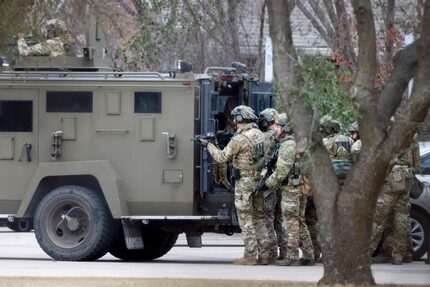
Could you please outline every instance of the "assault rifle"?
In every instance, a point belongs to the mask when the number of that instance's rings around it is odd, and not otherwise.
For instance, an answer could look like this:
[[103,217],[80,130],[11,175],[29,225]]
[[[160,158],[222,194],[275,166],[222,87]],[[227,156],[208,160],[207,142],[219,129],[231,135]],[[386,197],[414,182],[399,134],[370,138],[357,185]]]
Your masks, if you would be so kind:
[[274,150],[272,154],[269,158],[264,161],[263,168],[260,174],[261,178],[259,182],[255,187],[253,191],[254,194],[257,194],[259,191],[259,187],[264,184],[266,180],[273,172],[278,158],[279,144],[276,144]]
[[202,139],[207,140],[216,144],[222,147],[226,146],[230,140],[233,136],[233,133],[228,133],[223,131],[220,131],[216,132],[212,132],[208,133],[205,135],[196,135],[192,140],[199,144],[200,144]]

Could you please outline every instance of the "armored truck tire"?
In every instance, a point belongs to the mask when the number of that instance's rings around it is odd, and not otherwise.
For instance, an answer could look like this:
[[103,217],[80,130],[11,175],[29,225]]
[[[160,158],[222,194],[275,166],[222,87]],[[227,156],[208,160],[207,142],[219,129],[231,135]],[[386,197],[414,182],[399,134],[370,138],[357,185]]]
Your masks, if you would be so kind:
[[110,252],[114,256],[120,259],[127,261],[150,261],[161,257],[168,253],[175,244],[178,238],[178,234],[173,232],[167,232],[155,227],[145,227],[142,229],[142,233],[144,245],[144,249],[129,250],[126,246],[125,239],[123,235],[119,236],[116,242]]
[[112,217],[102,196],[99,194],[85,187],[69,185],[60,187],[50,192],[42,199],[35,212],[34,219],[34,228],[37,241],[43,250],[51,257],[58,260],[74,261],[95,260],[105,255],[114,243],[117,237],[119,224]]
[[6,225],[8,228],[16,232],[30,232],[33,228],[33,224],[32,220],[28,219],[29,220],[16,220],[12,222],[7,221]]

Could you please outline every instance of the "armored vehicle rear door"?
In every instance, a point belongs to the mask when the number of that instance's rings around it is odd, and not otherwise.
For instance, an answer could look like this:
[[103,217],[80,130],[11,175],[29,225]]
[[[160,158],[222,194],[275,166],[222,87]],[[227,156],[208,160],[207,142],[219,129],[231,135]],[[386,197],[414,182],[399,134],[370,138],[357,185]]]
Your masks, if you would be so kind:
[[37,151],[38,147],[38,90],[30,89],[0,89],[0,192],[0,208],[4,213],[11,214],[15,214],[31,180],[38,163]]
[[249,88],[250,93],[249,94],[249,104],[254,110],[257,116],[262,110],[268,108],[276,108],[276,95],[273,90],[273,85],[270,83],[258,83],[251,82]]

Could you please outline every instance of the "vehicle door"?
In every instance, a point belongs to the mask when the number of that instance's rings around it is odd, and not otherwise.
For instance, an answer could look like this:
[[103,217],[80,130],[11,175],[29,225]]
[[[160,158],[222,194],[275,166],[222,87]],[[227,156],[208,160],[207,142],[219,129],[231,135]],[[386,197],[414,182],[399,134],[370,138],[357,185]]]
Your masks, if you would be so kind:
[[0,205],[1,213],[10,214],[15,214],[26,191],[29,185],[38,163],[38,157],[37,153],[38,145],[38,100],[39,94],[37,89],[0,89],[0,192]]
[[249,104],[254,110],[257,116],[263,110],[267,108],[276,108],[277,103],[276,98],[277,97],[273,90],[273,83],[260,83],[250,82],[249,87],[249,96],[250,94]]

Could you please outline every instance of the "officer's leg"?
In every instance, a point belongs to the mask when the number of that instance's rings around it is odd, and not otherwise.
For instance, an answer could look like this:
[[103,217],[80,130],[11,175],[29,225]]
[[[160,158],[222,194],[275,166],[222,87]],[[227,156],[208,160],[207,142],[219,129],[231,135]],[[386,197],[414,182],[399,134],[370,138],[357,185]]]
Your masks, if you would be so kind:
[[300,206],[299,210],[300,218],[300,238],[301,248],[303,252],[303,263],[308,264],[310,265],[314,263],[314,249],[308,228],[305,221],[305,212],[306,208],[307,196],[303,194],[301,194],[300,199]]
[[276,195],[275,190],[270,190],[263,193],[264,197],[264,217],[266,228],[268,232],[268,237],[270,244],[270,257],[273,258],[277,258],[278,254],[277,249],[278,249],[278,245],[274,227],[275,213]]
[[392,263],[398,265],[402,264],[404,255],[407,250],[407,245],[406,241],[407,237],[407,231],[410,225],[409,212],[408,206],[409,198],[409,194],[406,192],[401,192],[398,195],[393,207],[394,212],[393,231],[393,236],[394,238],[393,242],[392,259]]
[[300,239],[299,234],[300,232],[299,211],[301,190],[297,187],[289,186],[283,189],[282,197],[283,199],[282,204],[282,208],[284,216],[284,224],[287,234],[287,261],[298,263],[299,261],[299,249]]
[[266,227],[264,207],[265,203],[264,193],[258,193],[253,195],[253,219],[255,227],[255,231],[257,242],[258,257],[261,264],[268,264],[273,263],[269,259],[272,245],[269,239],[268,231]]
[[390,185],[384,185],[382,194],[378,197],[377,202],[372,229],[371,246],[371,254],[376,249],[382,237],[383,232],[386,226],[386,224],[389,218],[390,213],[392,209],[393,203],[394,198],[392,192],[389,191]]
[[279,187],[278,189],[277,187],[276,192],[275,216],[274,226],[277,238],[277,243],[279,247],[279,258],[280,260],[285,259],[287,250],[287,243],[286,232],[283,225],[283,216],[281,202],[282,204],[282,191]]
[[305,213],[305,221],[308,228],[308,229],[314,249],[315,260],[319,259],[322,251],[318,238],[318,220],[316,211],[316,207],[313,201],[312,197],[309,197],[307,201]]
[[235,203],[239,224],[242,231],[242,236],[244,243],[245,247],[244,254],[244,258],[256,262],[257,256],[257,244],[255,236],[255,228],[254,223],[252,219],[253,215],[252,190],[249,190],[248,186],[246,183],[246,178],[242,178],[236,181],[235,192]]

